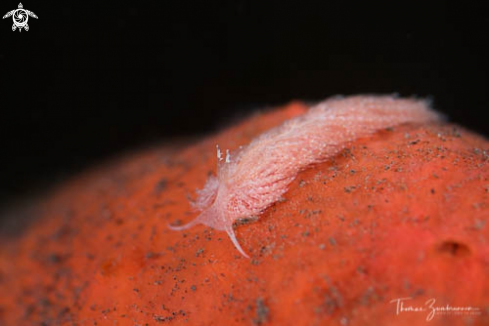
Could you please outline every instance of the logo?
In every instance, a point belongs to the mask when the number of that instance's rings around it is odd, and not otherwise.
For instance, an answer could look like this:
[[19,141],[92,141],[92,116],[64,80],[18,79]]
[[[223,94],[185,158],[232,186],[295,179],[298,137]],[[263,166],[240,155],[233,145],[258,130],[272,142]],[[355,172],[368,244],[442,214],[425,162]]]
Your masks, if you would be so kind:
[[11,16],[12,16],[13,20],[12,31],[14,31],[18,29],[20,33],[23,27],[27,32],[29,29],[29,27],[27,23],[28,21],[29,16],[37,19],[39,17],[32,12],[28,10],[23,9],[23,7],[22,3],[19,3],[18,8],[9,12],[3,16],[3,19],[7,18]]

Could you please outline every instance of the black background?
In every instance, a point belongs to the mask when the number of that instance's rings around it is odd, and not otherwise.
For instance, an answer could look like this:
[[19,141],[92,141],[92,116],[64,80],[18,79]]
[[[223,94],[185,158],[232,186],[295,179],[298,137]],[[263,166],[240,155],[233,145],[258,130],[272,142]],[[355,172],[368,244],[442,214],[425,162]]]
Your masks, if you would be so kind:
[[[1,163],[0,168],[0,202],[7,203],[66,176],[71,175],[115,154],[174,137],[210,132],[258,107],[283,104],[293,99],[318,100],[337,94],[374,93],[392,93],[433,97],[435,108],[449,115],[451,120],[487,136],[488,84],[488,13],[483,2],[431,1],[416,3],[411,1],[376,3],[369,1],[200,1],[100,1],[92,5],[84,1],[51,3],[43,1],[23,1],[24,7],[38,15],[39,19],[29,18],[30,31],[11,32],[12,18],[0,20],[1,111],[0,116]],[[17,7],[17,1],[1,1],[1,15]]]

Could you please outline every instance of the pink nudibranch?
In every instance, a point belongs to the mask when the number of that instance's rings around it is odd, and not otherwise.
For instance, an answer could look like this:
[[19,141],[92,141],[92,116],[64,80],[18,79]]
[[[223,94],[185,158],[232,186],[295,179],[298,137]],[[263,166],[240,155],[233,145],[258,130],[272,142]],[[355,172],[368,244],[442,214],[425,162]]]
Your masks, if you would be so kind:
[[426,101],[413,99],[402,99],[389,96],[353,96],[345,98],[334,98],[326,100],[312,107],[304,114],[286,121],[281,125],[271,129],[255,138],[250,144],[239,149],[223,158],[218,147],[218,162],[217,177],[213,176],[209,177],[203,189],[197,191],[198,197],[194,205],[201,211],[200,215],[186,225],[180,226],[168,226],[174,230],[185,230],[197,224],[203,224],[218,230],[226,231],[238,251],[244,256],[249,258],[237,240],[232,226],[236,220],[258,215],[281,198],[299,171],[303,170],[312,164],[325,161],[337,154],[355,139],[369,135],[379,130],[406,123],[424,123],[439,120],[441,116],[430,108]]

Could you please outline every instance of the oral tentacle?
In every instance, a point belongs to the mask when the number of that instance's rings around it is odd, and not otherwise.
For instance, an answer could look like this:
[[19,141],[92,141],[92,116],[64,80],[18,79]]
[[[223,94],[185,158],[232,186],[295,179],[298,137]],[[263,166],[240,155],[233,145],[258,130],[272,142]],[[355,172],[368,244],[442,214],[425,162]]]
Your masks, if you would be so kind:
[[245,252],[240,245],[237,239],[233,229],[232,225],[225,227],[225,230],[227,233],[232,242],[238,251],[245,257],[249,259],[250,258]]

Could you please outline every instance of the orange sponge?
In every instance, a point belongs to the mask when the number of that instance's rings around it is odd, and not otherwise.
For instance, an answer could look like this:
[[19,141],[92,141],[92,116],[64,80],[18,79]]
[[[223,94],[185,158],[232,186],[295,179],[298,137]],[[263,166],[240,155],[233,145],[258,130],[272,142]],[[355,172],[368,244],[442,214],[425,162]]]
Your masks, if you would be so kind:
[[167,224],[190,221],[198,215],[188,202],[195,198],[195,190],[203,187],[208,176],[216,172],[215,145],[231,149],[247,144],[258,135],[306,111],[306,105],[296,102],[282,108],[254,115],[240,124],[184,148],[165,146],[124,156],[68,181],[49,193],[30,210],[31,222],[21,234],[0,240],[0,324],[5,325],[323,325],[414,325],[427,323],[434,325],[483,325],[489,323],[487,308],[489,300],[489,231],[486,223],[489,215],[489,141],[455,125],[437,123],[396,126],[356,140],[334,157],[299,172],[279,201],[268,207],[256,221],[240,221],[233,226],[236,238],[252,259],[246,259],[233,246],[225,233],[202,225],[178,232],[168,229]]

